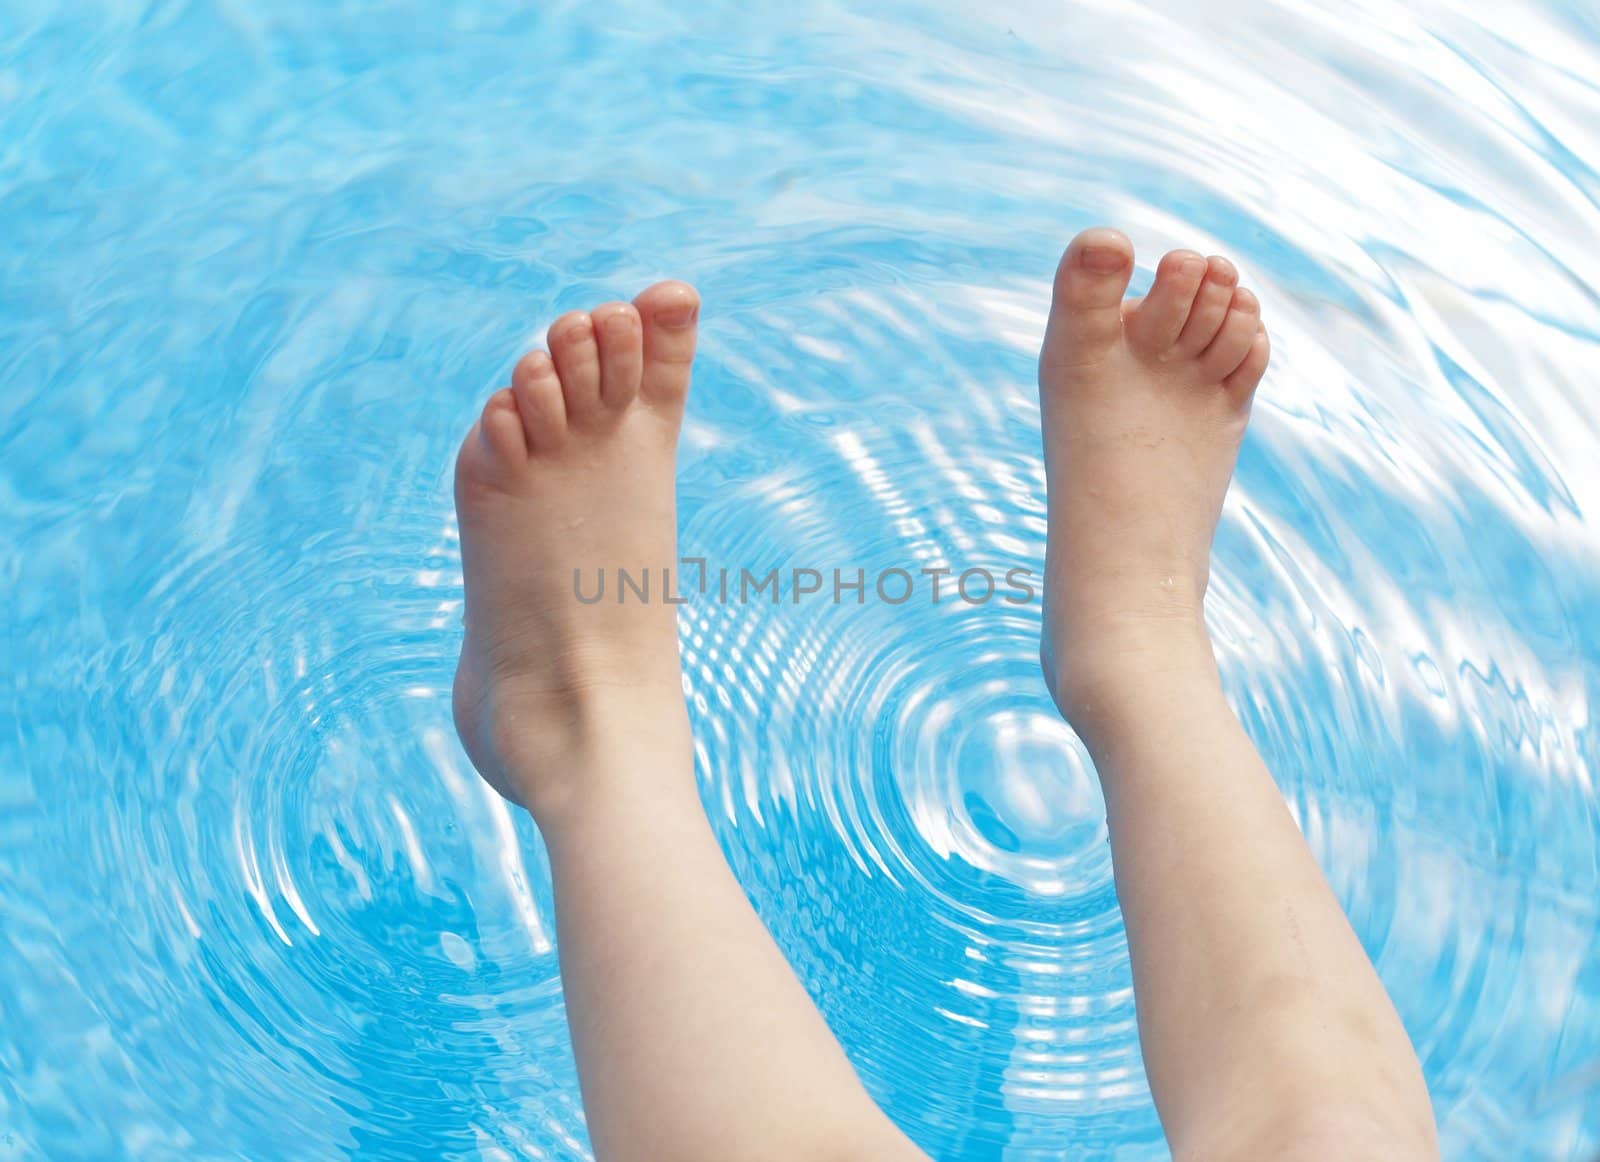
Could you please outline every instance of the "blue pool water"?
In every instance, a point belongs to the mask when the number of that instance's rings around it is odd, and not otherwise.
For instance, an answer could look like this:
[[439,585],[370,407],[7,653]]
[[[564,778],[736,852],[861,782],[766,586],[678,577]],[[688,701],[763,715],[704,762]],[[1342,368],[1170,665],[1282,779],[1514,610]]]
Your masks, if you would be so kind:
[[[1145,264],[1180,243],[1233,254],[1265,301],[1276,350],[1220,533],[1210,612],[1228,688],[1389,986],[1423,1057],[1449,1159],[1590,1161],[1600,1150],[1600,393],[1600,24],[1581,3],[1157,2],[590,4],[25,0],[0,12],[0,1158],[589,1158],[552,944],[550,880],[536,831],[478,784],[455,741],[447,706],[462,590],[447,474],[456,440],[520,351],[556,314],[678,275],[704,292],[704,344],[682,450],[683,551],[737,567],[1027,566],[1042,556],[1043,499],[1032,369],[1055,252],[1091,221],[1127,228]],[[1165,1158],[1138,1055],[1128,964],[1094,778],[1036,675],[1037,607],[733,605],[688,605],[681,633],[704,800],[728,857],[876,1096],[915,1140],[941,1159]]]

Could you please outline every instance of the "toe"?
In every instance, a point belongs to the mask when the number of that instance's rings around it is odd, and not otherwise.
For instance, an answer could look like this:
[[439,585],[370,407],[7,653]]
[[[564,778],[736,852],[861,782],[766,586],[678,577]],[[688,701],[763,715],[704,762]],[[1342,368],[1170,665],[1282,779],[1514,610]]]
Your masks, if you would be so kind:
[[602,410],[600,391],[600,363],[592,319],[587,312],[571,312],[554,321],[547,334],[547,342],[561,385],[567,418],[571,425],[581,426],[599,416]]
[[1260,383],[1270,360],[1271,345],[1269,336],[1264,326],[1259,325],[1247,354],[1242,362],[1224,381],[1228,392],[1248,398]]
[[1042,369],[1078,366],[1100,360],[1121,336],[1123,326],[1122,301],[1133,271],[1133,246],[1125,235],[1109,228],[1093,228],[1080,233],[1069,246],[1059,263],[1054,282],[1053,298],[1041,362]]
[[1203,381],[1207,383],[1219,383],[1236,370],[1249,353],[1255,337],[1260,328],[1260,309],[1256,295],[1243,288],[1235,288],[1228,313],[1216,337],[1199,358],[1197,366]]
[[605,304],[591,312],[600,359],[600,394],[606,408],[621,408],[632,402],[638,394],[643,363],[642,338],[642,322],[638,311],[632,304],[616,302]]
[[561,384],[551,357],[542,350],[534,350],[525,355],[518,363],[513,373],[511,391],[524,431],[527,448],[535,453],[548,452],[557,447],[566,433],[567,419]]
[[503,489],[514,485],[519,470],[527,464],[527,449],[517,406],[508,389],[501,389],[492,395],[459,450],[456,462],[457,489]]
[[1208,260],[1208,269],[1176,344],[1177,353],[1186,358],[1195,358],[1208,347],[1216,336],[1226,318],[1238,278],[1237,270],[1227,259],[1214,256]]
[[687,393],[696,340],[699,297],[692,287],[680,281],[668,281],[652,285],[633,301],[641,319],[643,361],[640,380],[640,395],[650,403],[681,404]]
[[1141,354],[1159,357],[1170,353],[1189,319],[1194,302],[1208,271],[1208,263],[1202,255],[1190,250],[1175,250],[1166,255],[1159,264],[1151,290],[1128,315],[1127,330],[1130,344]]
[[487,402],[479,422],[479,435],[491,452],[508,466],[515,466],[527,457],[527,446],[516,404],[509,390],[502,388],[494,393]]

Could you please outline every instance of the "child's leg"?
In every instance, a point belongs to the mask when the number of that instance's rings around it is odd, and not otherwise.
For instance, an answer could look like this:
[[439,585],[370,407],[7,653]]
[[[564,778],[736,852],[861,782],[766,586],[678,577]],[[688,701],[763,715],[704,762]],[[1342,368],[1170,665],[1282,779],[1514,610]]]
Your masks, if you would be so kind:
[[[614,304],[559,319],[548,335],[550,354],[532,353],[517,366],[512,387],[493,396],[457,459],[457,492],[467,593],[467,635],[456,683],[456,722],[475,765],[500,791],[530,808],[546,840],[553,869],[562,975],[591,1138],[601,1159],[828,1159],[913,1157],[919,1155],[870,1101],[840,1048],[758,920],[723,859],[697,799],[672,608],[661,599],[661,569],[675,565],[674,458],[695,339],[696,296],[686,285],[667,282],[647,290],[633,305]],[[616,603],[616,569],[651,572],[651,602]],[[602,568],[608,585],[605,601],[584,605],[573,592],[576,568],[590,597]]]
[[1119,896],[1128,927],[1146,1068],[1174,1154],[1179,1159],[1331,1159],[1396,1162],[1437,1156],[1428,1097],[1411,1047],[1387,996],[1261,762],[1222,696],[1201,611],[1212,537],[1269,347],[1255,298],[1239,288],[1231,264],[1184,251],[1166,256],[1144,301],[1122,302],[1132,269],[1132,246],[1117,232],[1095,229],[1074,240],[1059,268],[1040,374],[1050,504],[1045,669],[1060,708],[1089,745],[1105,787]]

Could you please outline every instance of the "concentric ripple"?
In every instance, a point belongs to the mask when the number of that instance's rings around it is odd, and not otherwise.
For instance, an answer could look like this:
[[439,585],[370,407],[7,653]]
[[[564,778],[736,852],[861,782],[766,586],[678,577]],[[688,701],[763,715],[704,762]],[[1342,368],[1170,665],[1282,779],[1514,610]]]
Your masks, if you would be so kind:
[[1424,1060],[1449,1159],[1591,1161],[1600,1150],[1600,607],[1600,294],[1600,25],[1571,3],[1243,1],[968,4],[591,6],[75,2],[0,13],[0,579],[8,599],[0,709],[0,1158],[590,1157],[560,995],[547,867],[534,829],[478,783],[453,737],[448,702],[462,591],[448,480],[454,442],[520,350],[555,315],[675,274],[702,287],[706,336],[683,447],[682,545],[709,579],[680,619],[703,799],[729,859],[876,1096],[937,1158],[1164,1158],[1139,1056],[1128,961],[1093,768],[1052,709],[1036,670],[1045,509],[1032,369],[1055,252],[1079,226],[1109,220],[1133,234],[1145,269],[1173,244],[1233,254],[1267,305],[1276,351],[1220,531],[1209,612],[1228,691],[1386,980]]

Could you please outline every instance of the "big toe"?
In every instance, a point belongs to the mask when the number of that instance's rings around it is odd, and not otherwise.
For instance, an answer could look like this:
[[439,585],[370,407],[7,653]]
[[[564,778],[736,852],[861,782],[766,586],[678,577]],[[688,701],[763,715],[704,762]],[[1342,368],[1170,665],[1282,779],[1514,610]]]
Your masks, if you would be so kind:
[[1068,367],[1093,362],[1103,356],[1122,336],[1122,302],[1133,271],[1133,245],[1120,231],[1101,227],[1083,231],[1070,244],[1059,263],[1054,282],[1053,299],[1041,363],[1043,367]]
[[681,405],[687,393],[696,343],[699,297],[694,288],[681,281],[671,280],[650,286],[633,301],[643,327],[643,358],[639,394],[647,402],[662,405]]

